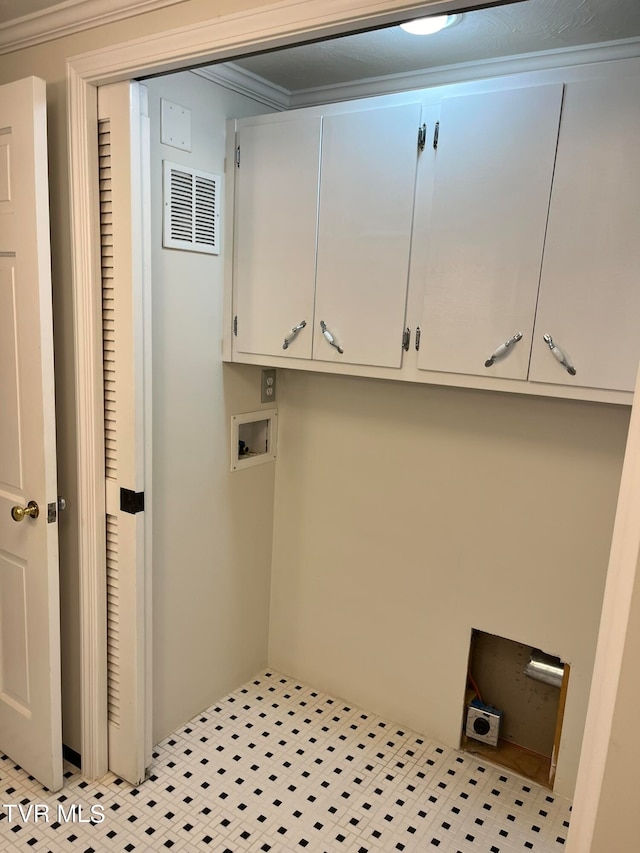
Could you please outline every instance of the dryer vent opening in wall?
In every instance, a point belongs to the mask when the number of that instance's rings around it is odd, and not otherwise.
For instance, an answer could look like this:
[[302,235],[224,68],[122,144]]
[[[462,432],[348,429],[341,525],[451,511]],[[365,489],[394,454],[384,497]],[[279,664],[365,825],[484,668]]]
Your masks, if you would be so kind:
[[217,175],[167,161],[163,161],[163,188],[164,210],[163,244],[165,248],[179,249],[212,254],[219,254],[219,207],[221,178]]
[[553,788],[555,777],[569,677],[569,665],[558,658],[517,641],[473,629],[471,635],[464,714],[465,720],[461,744],[465,750],[513,770],[543,786]]

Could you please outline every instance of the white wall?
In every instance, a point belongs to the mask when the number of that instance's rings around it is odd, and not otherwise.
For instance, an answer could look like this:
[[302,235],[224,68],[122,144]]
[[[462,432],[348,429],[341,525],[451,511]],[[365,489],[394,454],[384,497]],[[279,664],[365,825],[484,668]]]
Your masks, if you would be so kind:
[[574,787],[583,730],[629,414],[628,408],[517,395],[280,371],[280,436],[276,483],[270,665],[457,747],[459,743],[470,635],[472,627],[538,647],[571,663],[571,675],[555,790],[570,797]]
[[[188,72],[147,80],[151,124],[153,381],[153,697],[154,743],[267,664],[267,645],[273,510],[274,464],[267,464],[243,471],[230,472],[230,415],[260,409],[260,368],[222,365],[221,357],[224,253],[215,256],[162,248],[162,159],[183,163],[220,175],[224,174],[225,118],[265,112],[265,107]],[[160,143],[160,97],[191,109],[192,150],[191,154]],[[222,211],[222,228],[230,227],[229,211]]]

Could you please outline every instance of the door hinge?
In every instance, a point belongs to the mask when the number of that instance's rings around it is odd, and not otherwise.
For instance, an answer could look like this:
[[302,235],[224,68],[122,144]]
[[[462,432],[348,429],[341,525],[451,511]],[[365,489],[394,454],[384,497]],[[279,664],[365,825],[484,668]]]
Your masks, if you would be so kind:
[[424,151],[425,146],[426,142],[427,129],[426,124],[423,123],[421,127],[418,130],[418,147],[420,151]]
[[236,148],[235,157],[235,162],[237,167],[239,168],[240,166],[240,146],[239,144]]
[[234,317],[233,326],[233,330],[234,336],[236,336],[237,338],[238,326],[238,319],[236,314]]
[[438,120],[435,124],[434,128],[433,145],[434,150],[437,150],[438,146],[439,136],[439,122]]
[[121,511],[131,514],[135,514],[144,511],[144,492],[135,492],[132,490],[121,488],[120,491],[120,507]]
[[419,325],[416,329],[415,343],[415,347],[416,351],[419,351],[420,347],[421,332],[421,328]]
[[408,351],[410,344],[410,329],[408,326],[403,333],[402,343],[402,347],[404,351]]

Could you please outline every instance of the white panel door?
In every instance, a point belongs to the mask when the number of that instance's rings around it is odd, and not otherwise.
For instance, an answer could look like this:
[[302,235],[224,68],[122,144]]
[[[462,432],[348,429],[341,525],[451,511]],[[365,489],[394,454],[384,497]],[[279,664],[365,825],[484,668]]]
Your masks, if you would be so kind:
[[[46,88],[43,80],[31,78],[0,87],[0,749],[52,791],[62,788],[61,708],[56,453],[48,194],[46,115]],[[39,515],[22,517],[13,507],[22,508],[38,506]]]
[[236,348],[239,352],[310,359],[312,348],[321,123],[321,117],[283,117],[280,121],[264,123],[245,121],[239,124],[237,139],[240,151],[240,163],[236,170],[236,210],[234,260],[234,312],[236,319]]
[[[421,104],[409,104],[327,116],[323,120],[322,154],[313,357],[322,360],[376,366],[401,367],[402,347],[410,255]],[[321,321],[344,353],[330,344],[321,331]]]
[[[419,367],[428,370],[527,379],[531,342],[562,99],[562,83],[451,98],[443,100],[440,122],[432,216],[428,238],[429,243]],[[523,337],[490,365],[484,366],[498,347],[519,334]]]
[[143,780],[151,758],[151,718],[150,497],[151,432],[147,414],[151,384],[150,330],[149,185],[149,125],[144,85],[125,82],[99,88],[98,97],[99,156],[102,256],[103,354],[105,405],[105,467],[106,483],[108,682],[108,768],[134,785]]
[[[529,380],[633,392],[640,353],[640,277],[640,88],[636,77],[621,77],[566,84],[565,94],[544,257]],[[573,376],[553,356],[542,335],[549,334],[576,370]]]

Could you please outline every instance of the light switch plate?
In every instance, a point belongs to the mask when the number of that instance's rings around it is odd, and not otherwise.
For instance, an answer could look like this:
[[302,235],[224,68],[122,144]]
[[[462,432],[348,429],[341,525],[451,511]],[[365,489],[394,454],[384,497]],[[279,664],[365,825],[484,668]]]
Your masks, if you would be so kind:
[[191,151],[191,110],[187,108],[161,98],[161,143],[186,151]]

